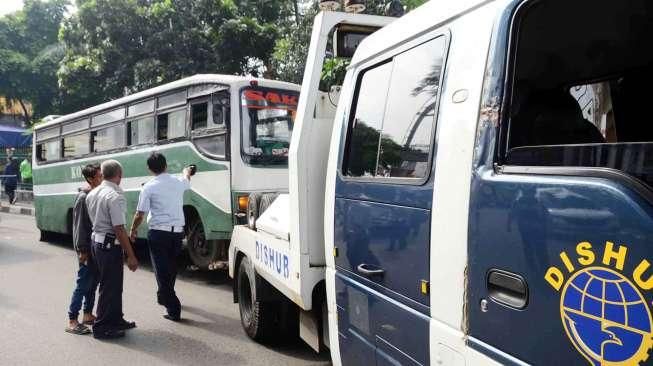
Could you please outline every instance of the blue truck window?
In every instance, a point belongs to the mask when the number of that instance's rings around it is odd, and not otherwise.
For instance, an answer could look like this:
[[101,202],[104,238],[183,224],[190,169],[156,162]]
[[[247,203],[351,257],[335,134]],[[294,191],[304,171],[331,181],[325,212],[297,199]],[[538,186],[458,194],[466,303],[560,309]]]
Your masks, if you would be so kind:
[[372,177],[376,175],[376,170],[380,137],[383,120],[384,106],[388,90],[388,86],[392,70],[392,63],[388,62],[368,70],[362,75],[359,84],[358,96],[349,145],[349,157],[346,170],[347,175],[357,177]]
[[384,178],[424,178],[428,176],[431,147],[443,60],[446,41],[443,36],[427,42],[400,54],[380,65],[365,71],[359,78],[355,111],[350,132],[344,171],[349,177]]

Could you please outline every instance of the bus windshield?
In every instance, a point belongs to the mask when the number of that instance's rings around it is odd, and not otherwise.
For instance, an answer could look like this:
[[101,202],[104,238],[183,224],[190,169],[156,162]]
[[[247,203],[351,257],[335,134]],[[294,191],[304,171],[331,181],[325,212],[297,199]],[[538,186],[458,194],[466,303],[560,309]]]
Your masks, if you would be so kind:
[[242,154],[246,163],[257,165],[282,165],[287,164],[291,136],[299,98],[299,93],[295,91],[257,87],[252,87],[241,90],[242,122]]

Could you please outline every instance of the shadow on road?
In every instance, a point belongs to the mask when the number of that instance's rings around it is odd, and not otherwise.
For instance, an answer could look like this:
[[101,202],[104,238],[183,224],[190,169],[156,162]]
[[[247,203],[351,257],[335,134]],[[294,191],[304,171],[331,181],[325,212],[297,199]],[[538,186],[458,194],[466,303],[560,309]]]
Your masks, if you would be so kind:
[[[206,344],[194,338],[187,337],[167,331],[161,330],[141,330],[128,333],[126,338],[119,340],[107,342],[155,357],[167,363],[178,364],[183,364],[187,363],[189,359],[196,359],[193,364],[208,364],[234,365],[243,364],[244,360],[240,355],[233,353],[217,351]],[[199,355],[201,359],[197,360]]]
[[13,303],[10,298],[7,297],[2,294],[0,294],[0,309],[12,309],[16,307],[16,304]]
[[[204,318],[210,322],[201,322],[189,319],[181,322],[183,324],[196,327],[208,331],[234,337],[246,339],[247,338],[243,330],[239,327],[234,328],[229,324],[235,320],[196,307],[183,305],[182,311]],[[272,351],[298,359],[309,361],[329,361],[329,355],[325,353],[319,355],[314,353],[301,339],[290,337],[281,337],[270,343],[261,345]]]
[[7,244],[3,244],[0,248],[0,265],[10,265],[41,261],[46,260],[52,256],[39,252]]
[[243,336],[243,334],[238,327],[233,326],[234,319],[232,318],[223,316],[218,313],[211,312],[195,307],[186,305],[182,305],[182,318],[184,313],[188,313],[202,318],[208,321],[200,321],[192,319],[183,319],[178,323],[185,326],[194,327],[217,334],[227,336],[233,338],[239,338]]
[[[218,352],[207,345],[194,339],[169,332],[160,330],[140,330],[130,334],[127,338],[111,343],[148,354],[169,363],[182,364],[189,359],[188,354],[206,354],[207,364],[231,365],[244,363],[242,358],[237,354]],[[183,312],[194,315],[194,319],[183,319],[178,324],[188,327],[193,327],[219,335],[250,341],[240,326],[233,327],[235,319],[189,305],[182,305]],[[206,271],[190,270],[191,261],[185,250],[178,260],[178,279],[201,285],[213,286],[231,292],[233,280],[229,278],[227,270]],[[298,337],[280,337],[273,342],[260,345],[270,351],[290,357],[318,364],[328,364],[330,359],[328,352],[317,354]],[[139,260],[141,270],[153,272],[147,244],[143,241],[139,241],[135,247],[136,254]],[[73,251],[70,237],[58,236],[48,240],[48,244]],[[44,255],[40,253],[26,253],[13,260],[28,258],[33,261],[35,256]],[[13,259],[3,257],[0,252],[0,264]],[[4,300],[0,295],[0,309]]]

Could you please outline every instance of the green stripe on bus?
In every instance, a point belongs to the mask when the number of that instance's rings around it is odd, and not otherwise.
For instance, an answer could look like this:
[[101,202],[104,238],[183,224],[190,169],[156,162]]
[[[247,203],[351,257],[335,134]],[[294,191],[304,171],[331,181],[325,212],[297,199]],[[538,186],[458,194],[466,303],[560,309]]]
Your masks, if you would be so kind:
[[[65,195],[36,196],[34,201],[37,227],[41,230],[60,233],[70,234],[69,229],[72,209],[76,195],[74,194],[68,194]],[[203,224],[207,240],[230,239],[233,226],[232,215],[223,211],[193,191],[187,191],[184,197],[184,205],[192,207],[197,211]],[[127,213],[126,217],[128,230],[138,201],[139,192],[131,191],[125,193],[127,200]],[[146,238],[147,226],[143,225],[139,231],[139,238]]]
[[[89,160],[82,163],[72,160],[66,163],[55,166],[42,165],[33,170],[33,179],[34,185],[58,184],[61,183],[84,182],[81,176],[81,170],[85,165],[93,163],[100,163],[105,160],[110,159],[116,159],[124,166],[123,178],[141,177],[151,175],[146,165],[147,159],[152,151],[142,151],[140,152],[136,150],[132,153],[116,157],[109,155],[98,156],[96,159]],[[168,173],[175,174],[182,172],[183,168],[191,164],[195,164],[200,172],[227,170],[225,162],[216,161],[215,163],[204,160],[192,147],[185,145],[166,149],[162,147],[160,150],[166,157],[168,164]]]

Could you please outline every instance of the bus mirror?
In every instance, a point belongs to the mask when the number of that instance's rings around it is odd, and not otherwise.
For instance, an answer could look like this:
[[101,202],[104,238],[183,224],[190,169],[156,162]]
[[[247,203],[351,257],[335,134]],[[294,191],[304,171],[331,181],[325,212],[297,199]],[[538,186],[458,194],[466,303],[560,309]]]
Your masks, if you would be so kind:
[[336,27],[333,40],[334,46],[334,57],[339,58],[352,58],[356,50],[362,41],[365,38],[380,28],[378,27],[361,26],[348,24],[341,24]]

